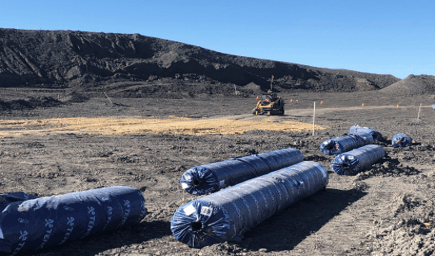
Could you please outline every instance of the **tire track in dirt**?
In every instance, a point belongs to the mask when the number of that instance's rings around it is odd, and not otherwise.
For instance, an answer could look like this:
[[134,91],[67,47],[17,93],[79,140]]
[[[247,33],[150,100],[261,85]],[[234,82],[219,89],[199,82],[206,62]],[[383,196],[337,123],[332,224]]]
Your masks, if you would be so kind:
[[[289,109],[285,110],[285,114],[283,116],[275,115],[268,116],[266,115],[259,115],[247,114],[237,115],[221,116],[211,117],[214,118],[222,118],[236,120],[262,120],[266,118],[276,120],[280,120],[293,119],[297,117],[308,117],[313,116],[313,108],[305,108],[303,109]],[[394,109],[398,106],[384,105],[386,106],[366,106],[362,107],[360,106],[356,107],[330,108],[316,108],[316,116],[335,112],[348,111],[360,111],[364,110],[385,109]],[[418,111],[419,106],[399,106],[400,108],[405,109],[415,109]],[[432,106],[421,106],[421,108],[429,108]]]

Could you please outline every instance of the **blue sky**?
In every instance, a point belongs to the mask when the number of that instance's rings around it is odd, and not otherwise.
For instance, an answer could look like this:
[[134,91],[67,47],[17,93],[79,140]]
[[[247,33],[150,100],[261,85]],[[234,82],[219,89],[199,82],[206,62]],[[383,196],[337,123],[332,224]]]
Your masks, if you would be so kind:
[[379,74],[391,74],[399,78],[404,78],[410,74],[418,75],[422,74],[435,75],[435,1],[429,0],[400,1],[380,0],[375,1],[329,0],[287,0],[251,1],[233,0],[167,0],[139,1],[127,0],[121,1],[105,0],[45,1],[23,0],[21,1],[1,1],[0,6],[0,27],[7,28],[54,30],[76,30],[94,32],[138,34],[182,42],[229,54],[282,61],[326,68],[346,69]]

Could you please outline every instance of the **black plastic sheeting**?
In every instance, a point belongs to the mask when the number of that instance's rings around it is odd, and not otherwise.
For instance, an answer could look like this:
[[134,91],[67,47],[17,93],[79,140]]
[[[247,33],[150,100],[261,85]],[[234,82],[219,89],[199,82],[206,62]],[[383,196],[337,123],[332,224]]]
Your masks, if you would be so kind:
[[328,182],[328,173],[323,165],[310,161],[305,161],[300,163],[272,172],[211,194],[185,204],[176,211],[171,220],[171,229],[176,239],[192,247],[200,248],[209,245],[226,241],[239,241],[244,233],[281,210],[301,199],[311,195],[320,189],[325,188]]
[[368,169],[375,163],[382,159],[386,154],[383,148],[377,145],[370,144],[356,149],[354,149],[348,152],[337,155],[331,162],[330,166],[333,171],[340,175],[353,175],[361,171]]
[[145,201],[141,192],[134,188],[122,186],[115,186],[49,197],[37,197],[28,195],[24,192],[6,193],[0,195],[0,253],[9,253],[13,255],[24,253],[29,254],[44,248],[63,244],[68,241],[86,237],[102,231],[111,230],[141,221],[146,214]]
[[[18,201],[22,201],[26,200],[39,198],[38,196],[30,195],[24,192],[9,192],[11,193],[6,193],[0,194],[0,212],[2,212],[6,206],[10,203]],[[1,228],[0,230],[1,232]],[[0,237],[1,239],[1,235]]]
[[362,134],[358,135],[352,134],[341,136],[336,138],[325,140],[320,146],[320,151],[327,155],[331,155],[338,154],[352,150],[352,149],[360,147],[374,142],[372,135],[370,133]]
[[188,169],[182,176],[180,182],[183,190],[191,194],[198,195],[202,195],[219,190],[221,188],[239,183],[265,174],[303,161],[303,155],[299,150],[292,148],[278,150],[262,153],[239,158],[234,158],[219,162],[206,164]]
[[395,135],[394,135],[392,139],[392,147],[395,148],[403,147],[407,147],[412,145],[412,139],[407,135],[403,133],[399,133]]
[[374,141],[378,141],[382,140],[382,134],[379,132],[368,127],[353,126],[349,129],[348,134],[364,135],[368,133],[372,135]]

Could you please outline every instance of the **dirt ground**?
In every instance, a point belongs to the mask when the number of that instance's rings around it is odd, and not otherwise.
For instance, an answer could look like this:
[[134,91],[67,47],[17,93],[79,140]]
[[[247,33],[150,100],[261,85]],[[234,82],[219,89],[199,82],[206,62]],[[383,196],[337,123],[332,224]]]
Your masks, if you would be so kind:
[[[0,192],[20,191],[41,196],[48,196],[108,186],[125,185],[140,189],[145,197],[148,214],[140,224],[104,233],[39,252],[37,256],[72,255],[334,255],[431,255],[435,250],[435,127],[435,111],[429,106],[435,103],[432,95],[395,97],[377,92],[359,92],[355,93],[307,93],[284,95],[286,102],[285,116],[252,116],[251,111],[255,104],[255,98],[212,98],[204,100],[135,98],[112,98],[112,104],[105,98],[91,98],[65,104],[50,104],[39,107],[0,111]],[[200,249],[193,249],[175,240],[170,230],[170,220],[177,207],[197,197],[184,192],[178,182],[184,171],[194,166],[289,147],[300,149],[306,160],[317,161],[327,168],[331,178],[327,188],[297,203],[265,221],[247,233],[242,241],[217,244]],[[322,154],[318,148],[323,140],[344,135],[352,125],[368,126],[379,131],[387,140],[378,142],[389,154],[370,169],[353,176],[340,176],[331,171],[329,165],[333,157]],[[172,130],[164,125],[153,131],[148,123],[141,123],[143,129],[129,129],[138,120],[150,119],[165,122],[184,120],[193,125],[219,119],[230,120],[226,126],[245,124],[263,124],[253,128],[229,132],[213,129],[207,126],[195,133],[193,128]],[[396,150],[391,147],[391,138],[397,133],[407,133],[413,140],[413,146]],[[28,91],[26,95],[56,98],[59,93],[55,91]],[[302,130],[285,130],[286,124],[305,123]],[[85,118],[94,118],[99,125],[83,127]],[[97,121],[127,119],[119,133],[119,123]],[[312,131],[314,101],[316,104],[316,131]],[[273,125],[281,125],[279,129],[267,130]],[[73,125],[65,127],[67,120],[72,121]]]

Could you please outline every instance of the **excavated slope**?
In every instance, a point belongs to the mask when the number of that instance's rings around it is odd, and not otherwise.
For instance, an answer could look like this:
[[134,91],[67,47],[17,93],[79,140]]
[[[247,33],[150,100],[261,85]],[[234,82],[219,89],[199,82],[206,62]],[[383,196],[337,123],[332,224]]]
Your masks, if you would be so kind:
[[94,93],[103,89],[119,96],[132,97],[162,96],[178,98],[202,94],[210,95],[217,94],[233,94],[238,89],[244,94],[269,89],[271,76],[274,75],[273,86],[278,91],[360,91],[381,89],[400,80],[392,75],[382,75],[345,70],[337,70],[313,67],[296,64],[224,54],[192,45],[135,34],[96,33],[75,31],[55,31],[0,29],[0,87],[26,87],[75,88]]
[[409,75],[409,76],[381,90],[383,92],[394,95],[407,95],[409,96],[414,95],[431,94],[435,94],[435,76],[427,75],[419,75],[417,76],[413,75]]

